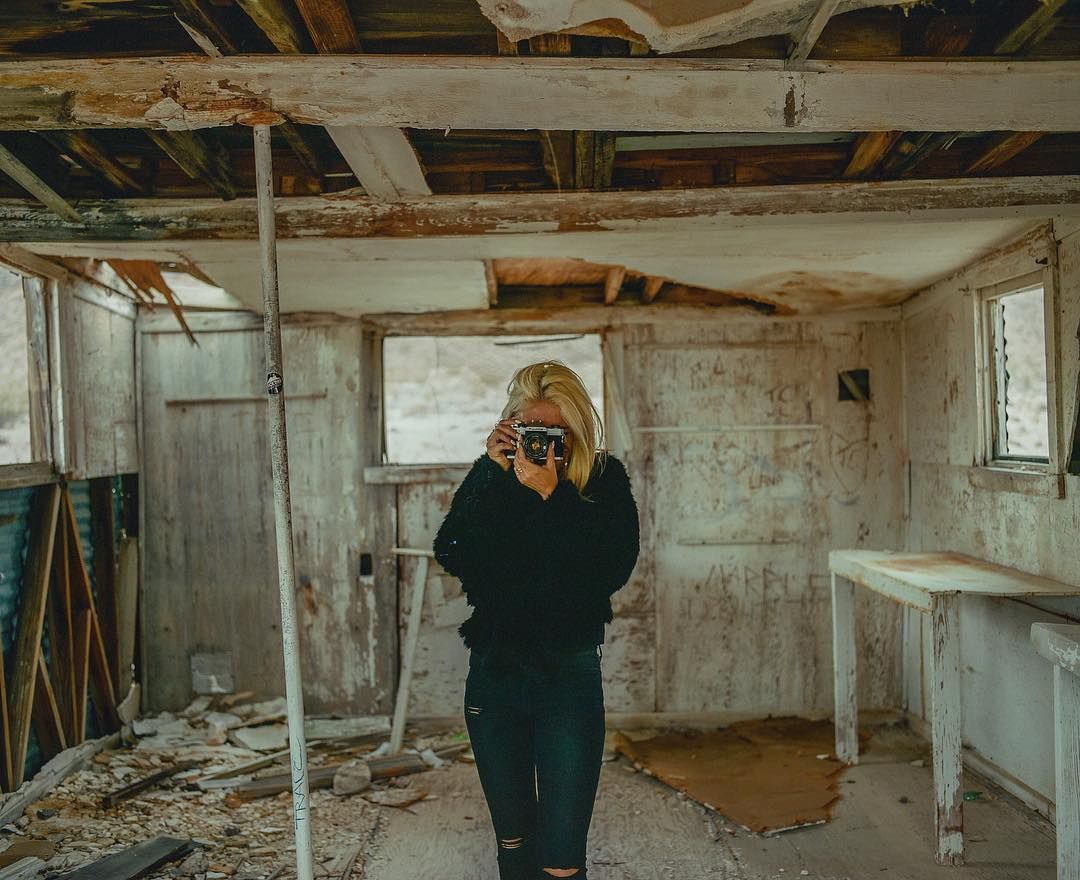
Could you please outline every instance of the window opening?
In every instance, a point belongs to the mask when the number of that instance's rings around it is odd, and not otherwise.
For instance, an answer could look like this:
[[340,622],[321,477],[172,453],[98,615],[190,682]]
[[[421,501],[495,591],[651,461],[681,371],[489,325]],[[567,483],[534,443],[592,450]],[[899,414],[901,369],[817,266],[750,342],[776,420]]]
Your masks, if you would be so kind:
[[0,359],[4,380],[0,385],[0,465],[32,463],[33,459],[30,425],[30,396],[28,366],[27,314],[21,276],[0,266]]
[[386,337],[383,341],[384,402],[387,461],[394,464],[418,464],[469,463],[484,452],[483,442],[506,402],[506,388],[515,370],[530,363],[556,358],[578,373],[592,397],[593,404],[603,418],[603,377],[600,335],[596,334],[556,335]]

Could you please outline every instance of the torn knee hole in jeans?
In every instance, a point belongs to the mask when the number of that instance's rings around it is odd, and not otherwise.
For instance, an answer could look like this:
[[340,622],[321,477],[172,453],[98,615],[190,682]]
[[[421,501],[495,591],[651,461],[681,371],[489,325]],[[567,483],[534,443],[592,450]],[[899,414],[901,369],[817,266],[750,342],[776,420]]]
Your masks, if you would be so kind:
[[480,714],[482,711],[482,707],[474,706],[466,706],[466,710],[472,714]]
[[[572,868],[543,868],[543,872],[551,874],[554,877],[573,877],[578,873],[580,869],[576,867]],[[554,872],[560,872],[558,873],[552,873]]]
[[515,849],[520,847],[524,841],[524,837],[516,837],[514,838],[500,839],[500,846],[506,849]]

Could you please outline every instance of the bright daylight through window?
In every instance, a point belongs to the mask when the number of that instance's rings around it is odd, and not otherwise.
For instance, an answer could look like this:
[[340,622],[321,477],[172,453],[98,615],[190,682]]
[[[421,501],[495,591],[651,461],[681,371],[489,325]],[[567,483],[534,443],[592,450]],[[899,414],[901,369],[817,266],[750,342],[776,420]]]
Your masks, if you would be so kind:
[[536,361],[559,359],[580,375],[599,413],[604,416],[600,336],[593,334],[566,336],[390,337],[383,341],[383,360],[387,461],[397,464],[436,463],[470,463],[483,452],[483,442],[507,400],[506,387],[516,369]]
[[992,411],[993,457],[998,460],[1048,461],[1048,436],[1046,350],[1043,286],[1036,285],[991,298],[988,302],[992,357]]

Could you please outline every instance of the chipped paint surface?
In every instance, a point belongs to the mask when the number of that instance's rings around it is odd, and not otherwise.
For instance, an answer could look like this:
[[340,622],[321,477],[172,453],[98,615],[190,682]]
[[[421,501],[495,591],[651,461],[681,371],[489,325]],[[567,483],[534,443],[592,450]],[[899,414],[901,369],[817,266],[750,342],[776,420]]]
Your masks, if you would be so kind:
[[[818,0],[724,0],[720,2],[667,0],[513,0],[478,0],[481,10],[510,40],[517,40],[554,32],[620,37],[646,43],[661,53],[724,45],[759,36],[792,32],[813,13]],[[849,0],[838,5],[837,13],[875,6],[892,5],[883,0]]]
[[[1056,252],[1048,250],[1047,237],[1029,238],[1022,247],[1008,248],[931,287],[912,304],[904,323],[909,450],[911,458],[910,552],[952,551],[1075,585],[1080,567],[1080,477],[1066,477],[1065,498],[1058,498],[1045,481],[1017,478],[992,485],[978,478],[979,445],[973,296],[978,288],[1027,274],[1056,258],[1060,269],[1056,362],[1063,409],[1059,424],[1066,433],[1075,422],[1080,361],[1076,358],[1076,329],[1080,324],[1080,235],[1061,235]],[[1031,624],[1080,620],[1080,599],[1027,598],[1021,602],[976,598],[960,603],[961,668],[979,672],[963,675],[963,742],[1043,797],[1054,798],[1052,673],[1048,663],[1030,647]],[[913,635],[905,663],[909,670],[907,690],[913,711],[925,715],[929,683],[919,672],[929,668],[929,631],[911,620]]]
[[[14,61],[0,65],[0,129],[157,128],[192,129],[241,123],[253,113],[270,112],[294,122],[328,126],[374,126],[442,128],[708,132],[857,131],[873,130],[966,131],[1072,131],[1080,128],[1080,104],[1070,99],[1080,63],[1073,61],[1027,61],[1020,65],[978,61],[808,62],[792,71],[780,60],[423,56],[376,55],[336,56],[259,55],[212,58],[177,56],[112,60]],[[1006,69],[1010,87],[1001,88]]]
[[[193,349],[181,333],[145,333],[141,338],[145,446],[142,467],[147,522],[167,525],[148,529],[144,538],[146,667],[153,709],[181,709],[189,699],[188,655],[193,651],[232,651],[237,690],[252,689],[262,698],[282,693],[283,681],[279,607],[275,561],[261,325],[245,331],[199,333],[200,349]],[[358,577],[359,555],[366,542],[363,525],[365,493],[358,450],[361,400],[358,394],[360,330],[354,322],[327,327],[284,327],[282,333],[286,367],[288,436],[299,629],[306,709],[311,712],[387,712],[392,706],[396,640],[382,622],[393,617],[394,587]]]

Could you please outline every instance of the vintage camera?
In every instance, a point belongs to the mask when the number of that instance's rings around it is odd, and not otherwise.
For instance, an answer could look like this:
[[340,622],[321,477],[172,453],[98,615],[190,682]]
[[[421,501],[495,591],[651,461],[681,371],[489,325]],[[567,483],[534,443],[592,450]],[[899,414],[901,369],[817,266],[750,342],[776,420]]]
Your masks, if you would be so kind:
[[[563,458],[566,431],[562,428],[539,425],[529,425],[519,422],[515,422],[511,425],[519,435],[517,448],[523,451],[527,458],[539,464],[545,464],[549,445],[553,446],[553,459],[560,462]],[[516,454],[514,450],[510,450],[504,453],[506,458],[512,460]]]

